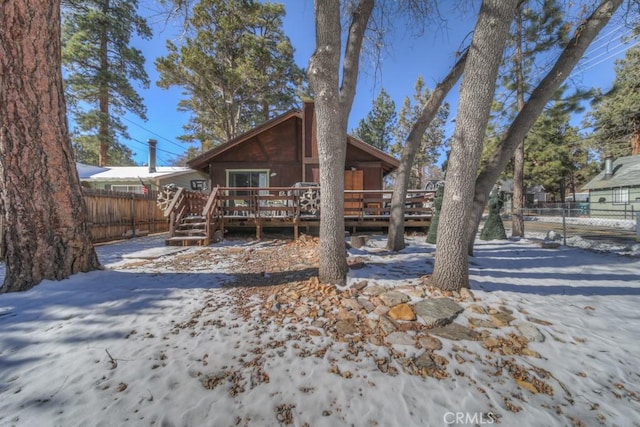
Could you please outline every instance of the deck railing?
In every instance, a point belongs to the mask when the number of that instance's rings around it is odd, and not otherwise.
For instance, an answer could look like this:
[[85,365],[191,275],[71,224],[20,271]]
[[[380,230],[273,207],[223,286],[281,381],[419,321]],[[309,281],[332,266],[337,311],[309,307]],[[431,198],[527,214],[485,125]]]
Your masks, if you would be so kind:
[[[220,211],[224,217],[237,218],[291,218],[319,216],[320,210],[319,199],[320,187],[301,188],[281,187],[264,187],[258,188],[236,187],[218,187],[216,197],[220,204]],[[345,218],[383,218],[389,216],[392,191],[388,190],[346,190],[345,195]],[[430,217],[432,212],[431,204],[434,193],[422,190],[408,190],[405,205],[405,217]]]

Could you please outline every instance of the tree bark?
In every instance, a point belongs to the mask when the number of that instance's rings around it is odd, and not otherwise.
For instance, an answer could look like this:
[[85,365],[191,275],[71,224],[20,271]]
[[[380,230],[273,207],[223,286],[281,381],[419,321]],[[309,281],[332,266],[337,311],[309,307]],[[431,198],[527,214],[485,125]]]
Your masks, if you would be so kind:
[[391,204],[391,209],[387,243],[387,250],[398,251],[405,247],[404,233],[405,229],[404,222],[405,201],[413,164],[423,136],[436,115],[445,97],[463,74],[468,53],[467,49],[456,63],[444,80],[438,84],[425,105],[418,120],[414,123],[403,148],[399,167],[396,173]]
[[482,150],[484,137],[496,86],[496,79],[511,22],[514,16],[517,0],[485,0],[481,6],[470,49],[461,86],[455,128],[447,170],[446,182],[437,236],[436,260],[432,277],[432,285],[445,290],[458,290],[463,287],[469,287],[467,249],[467,240],[464,225],[470,220],[476,174]]
[[[523,212],[525,199],[524,192],[524,176],[525,148],[524,139],[515,151],[514,158],[513,192],[512,197],[512,236],[520,237],[524,237],[524,223]],[[518,112],[524,107],[524,86],[523,65],[522,44],[523,40],[522,33],[522,13],[519,9],[516,15],[516,43],[515,62]]]
[[[99,94],[99,112],[100,110],[98,135],[99,143],[99,157],[98,166],[103,167],[109,165],[109,149],[111,137],[109,127],[109,82],[105,79],[100,83]],[[102,12],[104,16],[104,21],[101,29],[100,38],[100,71],[101,75],[107,76],[109,72],[108,43],[108,25],[107,21],[109,14],[109,2],[108,0],[103,3]]]
[[100,266],[85,224],[86,213],[83,196],[73,157],[67,122],[61,71],[60,28],[60,1],[21,0],[0,3],[0,39],[2,43],[0,62],[0,201],[5,228],[6,254],[6,276],[0,292],[22,291],[29,289],[44,279],[60,280],[78,272],[87,272]]
[[472,255],[474,241],[489,194],[500,173],[503,171],[517,146],[524,138],[535,122],[554,93],[566,79],[594,39],[610,20],[612,16],[621,5],[622,0],[603,0],[591,15],[577,28],[573,37],[563,51],[554,66],[534,90],[522,109],[518,114],[497,147],[495,152],[478,175],[475,186],[473,201],[473,211],[466,227],[466,236],[468,244],[468,253]]
[[353,10],[345,48],[342,72],[342,82],[340,82],[341,38],[340,0],[315,0],[316,48],[309,62],[308,74],[310,86],[315,96],[315,104],[318,150],[320,169],[321,209],[319,280],[323,283],[344,284],[347,272],[344,218],[344,171],[346,155],[347,125],[355,93],[359,64],[360,53],[367,24],[374,5],[374,0],[360,0]]

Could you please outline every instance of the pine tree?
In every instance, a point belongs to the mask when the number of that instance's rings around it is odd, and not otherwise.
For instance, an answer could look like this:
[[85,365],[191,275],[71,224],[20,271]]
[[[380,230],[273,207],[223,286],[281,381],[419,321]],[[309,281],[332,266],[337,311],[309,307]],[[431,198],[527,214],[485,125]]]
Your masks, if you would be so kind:
[[298,92],[304,80],[304,71],[295,65],[293,58],[294,49],[282,30],[282,19],[285,13],[283,5],[250,0],[201,0],[193,8],[189,22],[190,34],[180,46],[168,41],[166,46],[170,54],[156,60],[156,66],[161,75],[157,85],[163,88],[181,86],[188,97],[180,101],[178,110],[192,112],[191,121],[184,127],[185,133],[180,139],[190,142],[199,141],[203,150],[226,141],[274,116],[292,108],[296,105]]
[[632,146],[635,146],[635,154],[640,154],[640,71],[640,46],[629,48],[624,59],[616,61],[616,76],[613,87],[609,92],[596,99],[595,107],[590,114],[591,121],[596,130],[591,138],[594,146],[598,146],[602,149],[615,157],[632,154]]
[[0,212],[4,226],[3,244],[6,250],[5,258],[6,272],[0,293],[27,290],[45,279],[60,280],[79,272],[87,272],[100,266],[86,226],[86,208],[74,161],[67,125],[60,56],[60,0],[45,1],[0,1],[2,53],[0,57],[0,196]]
[[127,128],[119,118],[129,111],[146,121],[146,109],[140,96],[134,88],[132,81],[148,88],[149,81],[144,65],[144,58],[141,51],[130,46],[133,35],[147,39],[151,37],[151,31],[144,19],[137,14],[138,0],[88,0],[84,1],[68,0],[63,10],[62,59],[66,75],[66,93],[71,116],[76,126],[73,133],[76,157],[78,161],[102,166],[111,165],[133,164],[132,151],[118,140],[129,138]]
[[355,137],[385,152],[389,151],[393,138],[393,134],[397,121],[397,115],[394,102],[389,95],[383,88],[374,101],[372,109],[367,115],[365,119],[361,119],[357,127],[353,133]]
[[[426,172],[428,167],[433,165],[437,161],[440,151],[445,148],[445,133],[444,129],[449,113],[449,103],[444,103],[422,137],[421,143],[414,160],[408,188],[423,188],[426,183]],[[414,124],[420,116],[424,106],[431,96],[431,91],[425,85],[420,75],[415,82],[413,98],[405,97],[403,105],[399,113],[399,119],[394,131],[395,143],[391,149],[392,154],[398,155],[402,152],[403,146]]]

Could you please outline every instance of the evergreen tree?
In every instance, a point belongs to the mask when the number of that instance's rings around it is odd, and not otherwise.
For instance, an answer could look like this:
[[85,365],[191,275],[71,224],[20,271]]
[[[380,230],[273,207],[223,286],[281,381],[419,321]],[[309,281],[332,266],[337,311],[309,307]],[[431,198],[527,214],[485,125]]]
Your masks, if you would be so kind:
[[[589,163],[588,158],[588,151],[578,133],[578,129],[570,124],[570,114],[563,101],[556,101],[552,108],[548,109],[536,122],[528,135],[525,159],[526,184],[530,186],[538,184],[542,185],[547,193],[551,194],[554,201],[564,201],[566,190],[574,191],[585,183],[588,175],[593,169],[593,162]],[[581,171],[585,168],[590,172],[586,174]]]
[[62,39],[63,43],[62,58],[66,76],[66,92],[70,113],[76,126],[72,134],[77,161],[103,166],[112,165],[133,164],[132,152],[117,140],[129,138],[126,127],[119,118],[128,111],[146,121],[146,109],[140,96],[133,87],[132,81],[148,88],[149,81],[144,66],[144,58],[140,50],[129,46],[134,35],[147,39],[151,37],[151,31],[144,19],[137,14],[137,0],[68,0],[63,10],[63,20]]
[[79,272],[85,272],[98,268],[99,264],[86,224],[87,218],[86,207],[74,162],[67,124],[61,67],[60,44],[60,0],[44,1],[0,1],[2,53],[0,57],[0,196],[0,213],[4,227],[2,240],[6,250],[4,282],[0,288],[0,293],[27,290],[46,279],[61,280]]
[[181,86],[188,97],[180,101],[178,110],[191,112],[192,116],[181,139],[189,142],[196,141],[200,143],[203,150],[228,140],[276,115],[290,109],[296,105],[298,91],[304,79],[304,71],[295,65],[293,58],[294,49],[282,30],[282,19],[285,13],[283,5],[249,0],[201,0],[193,7],[189,22],[190,34],[180,46],[168,41],[167,46],[169,54],[156,60],[156,66],[161,75],[157,85],[163,88]]
[[625,58],[616,62],[616,77],[612,89],[602,96],[596,99],[595,107],[590,114],[591,122],[595,129],[592,139],[594,146],[599,147],[615,157],[628,155],[632,154],[632,146],[636,147],[635,154],[640,154],[640,71],[640,44],[627,50]]
[[[503,91],[503,98],[507,93],[516,96],[511,108],[504,108],[504,104],[512,101],[509,94],[499,103],[503,104],[497,120],[512,119],[524,106],[526,98],[534,85],[537,63],[545,53],[567,42],[567,28],[562,19],[562,10],[557,0],[545,0],[539,3],[533,2],[521,2],[518,7],[510,38],[508,42],[501,80]],[[525,148],[524,138],[515,151],[513,161],[509,170],[513,172],[513,203],[512,236],[524,236],[524,219],[522,212],[525,202],[524,168]],[[494,147],[498,140],[493,139]]]
[[[437,160],[441,149],[445,148],[445,132],[444,127],[449,114],[449,103],[444,103],[438,110],[437,114],[423,135],[421,143],[414,160],[409,183],[409,188],[424,188],[427,168],[433,165]],[[431,96],[431,91],[425,85],[423,79],[419,76],[414,86],[414,93],[412,98],[406,97],[399,113],[398,123],[394,132],[396,142],[390,151],[395,155],[399,155],[414,123],[418,120],[422,112],[423,107],[428,101]]]
[[365,119],[361,119],[357,127],[354,131],[354,136],[359,139],[385,152],[389,151],[393,138],[393,134],[397,121],[397,116],[394,102],[389,95],[383,88],[374,101],[373,108],[367,115]]

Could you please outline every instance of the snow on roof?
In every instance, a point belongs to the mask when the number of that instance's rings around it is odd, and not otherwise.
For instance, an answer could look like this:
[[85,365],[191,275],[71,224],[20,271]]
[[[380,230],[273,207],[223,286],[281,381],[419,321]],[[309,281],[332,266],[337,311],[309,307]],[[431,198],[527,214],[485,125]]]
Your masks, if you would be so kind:
[[109,167],[103,172],[95,174],[90,176],[89,180],[117,180],[146,179],[151,179],[171,175],[187,173],[196,171],[187,167],[163,166],[156,167],[156,172],[150,174],[148,166],[138,166],[134,167]]
[[108,170],[107,168],[76,162],[76,166],[78,174],[80,179],[87,179],[96,174],[101,173]]

